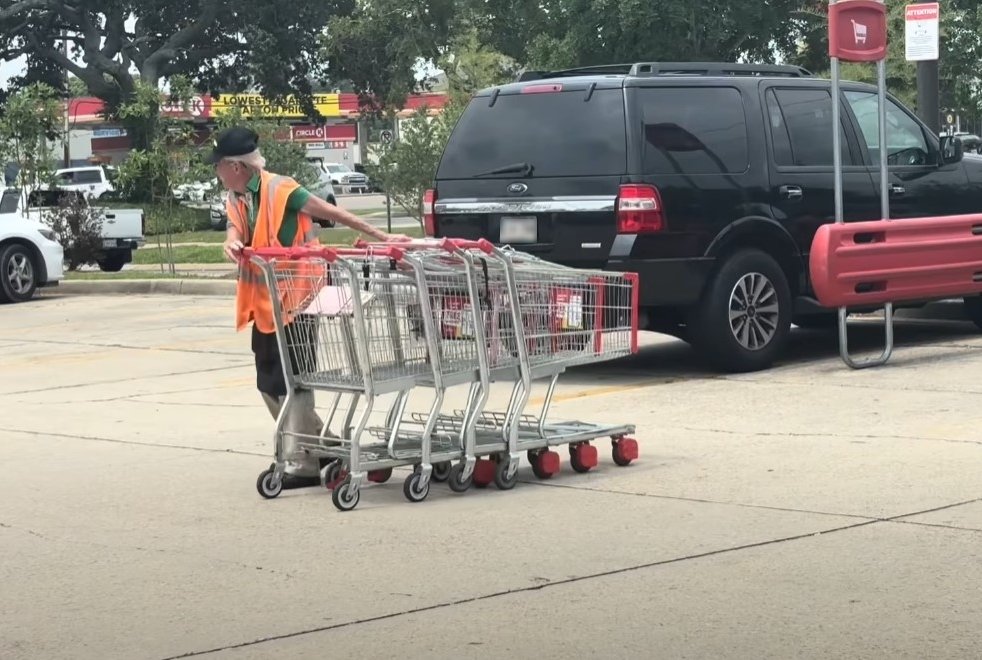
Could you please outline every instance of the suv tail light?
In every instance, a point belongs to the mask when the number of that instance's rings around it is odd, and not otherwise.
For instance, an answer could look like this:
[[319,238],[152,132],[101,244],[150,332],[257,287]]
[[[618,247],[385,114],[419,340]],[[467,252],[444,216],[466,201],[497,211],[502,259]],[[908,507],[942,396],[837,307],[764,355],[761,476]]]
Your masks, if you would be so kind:
[[436,234],[436,223],[434,209],[436,198],[436,191],[433,189],[427,189],[424,194],[421,209],[424,223],[424,234],[428,237],[434,237]]
[[665,227],[661,197],[655,186],[634,184],[621,185],[616,207],[618,234],[630,234],[649,233],[662,231]]

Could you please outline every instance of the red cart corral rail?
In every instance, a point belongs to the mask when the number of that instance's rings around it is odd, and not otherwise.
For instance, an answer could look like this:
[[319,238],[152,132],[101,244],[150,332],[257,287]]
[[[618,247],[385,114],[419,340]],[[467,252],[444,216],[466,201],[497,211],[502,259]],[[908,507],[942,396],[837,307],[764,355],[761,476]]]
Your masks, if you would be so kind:
[[810,272],[813,288],[819,303],[830,308],[867,306],[901,302],[924,301],[982,293],[982,214],[919,218],[822,225],[813,240],[810,258]]

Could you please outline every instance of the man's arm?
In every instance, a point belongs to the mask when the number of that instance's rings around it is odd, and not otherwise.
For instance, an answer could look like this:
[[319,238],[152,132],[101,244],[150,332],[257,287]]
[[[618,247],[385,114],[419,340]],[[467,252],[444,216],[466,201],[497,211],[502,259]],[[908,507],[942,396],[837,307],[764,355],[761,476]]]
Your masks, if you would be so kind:
[[409,238],[401,235],[390,235],[342,208],[331,204],[312,194],[302,209],[303,212],[313,217],[333,220],[380,241],[406,240]]
[[227,224],[226,240],[223,247],[226,258],[233,262],[238,260],[240,253],[244,246],[241,234],[230,220]]

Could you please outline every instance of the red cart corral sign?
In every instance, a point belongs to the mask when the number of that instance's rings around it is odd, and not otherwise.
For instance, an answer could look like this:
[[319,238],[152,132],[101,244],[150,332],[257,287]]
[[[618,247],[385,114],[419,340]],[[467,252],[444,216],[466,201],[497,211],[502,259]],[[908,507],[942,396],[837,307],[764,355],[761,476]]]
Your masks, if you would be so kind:
[[841,0],[829,4],[829,53],[831,57],[846,61],[861,62],[874,62],[884,59],[887,54],[887,25],[885,4],[876,0]]

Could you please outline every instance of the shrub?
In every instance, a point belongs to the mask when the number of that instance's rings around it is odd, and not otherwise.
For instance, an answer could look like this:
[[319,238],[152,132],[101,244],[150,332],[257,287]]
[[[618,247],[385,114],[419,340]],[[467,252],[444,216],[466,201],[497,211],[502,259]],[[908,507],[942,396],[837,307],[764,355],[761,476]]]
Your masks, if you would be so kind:
[[102,215],[100,210],[89,206],[81,195],[62,195],[60,199],[59,207],[46,211],[46,220],[52,230],[58,234],[59,240],[63,247],[66,265],[69,271],[74,271],[84,265],[96,262],[102,250]]

